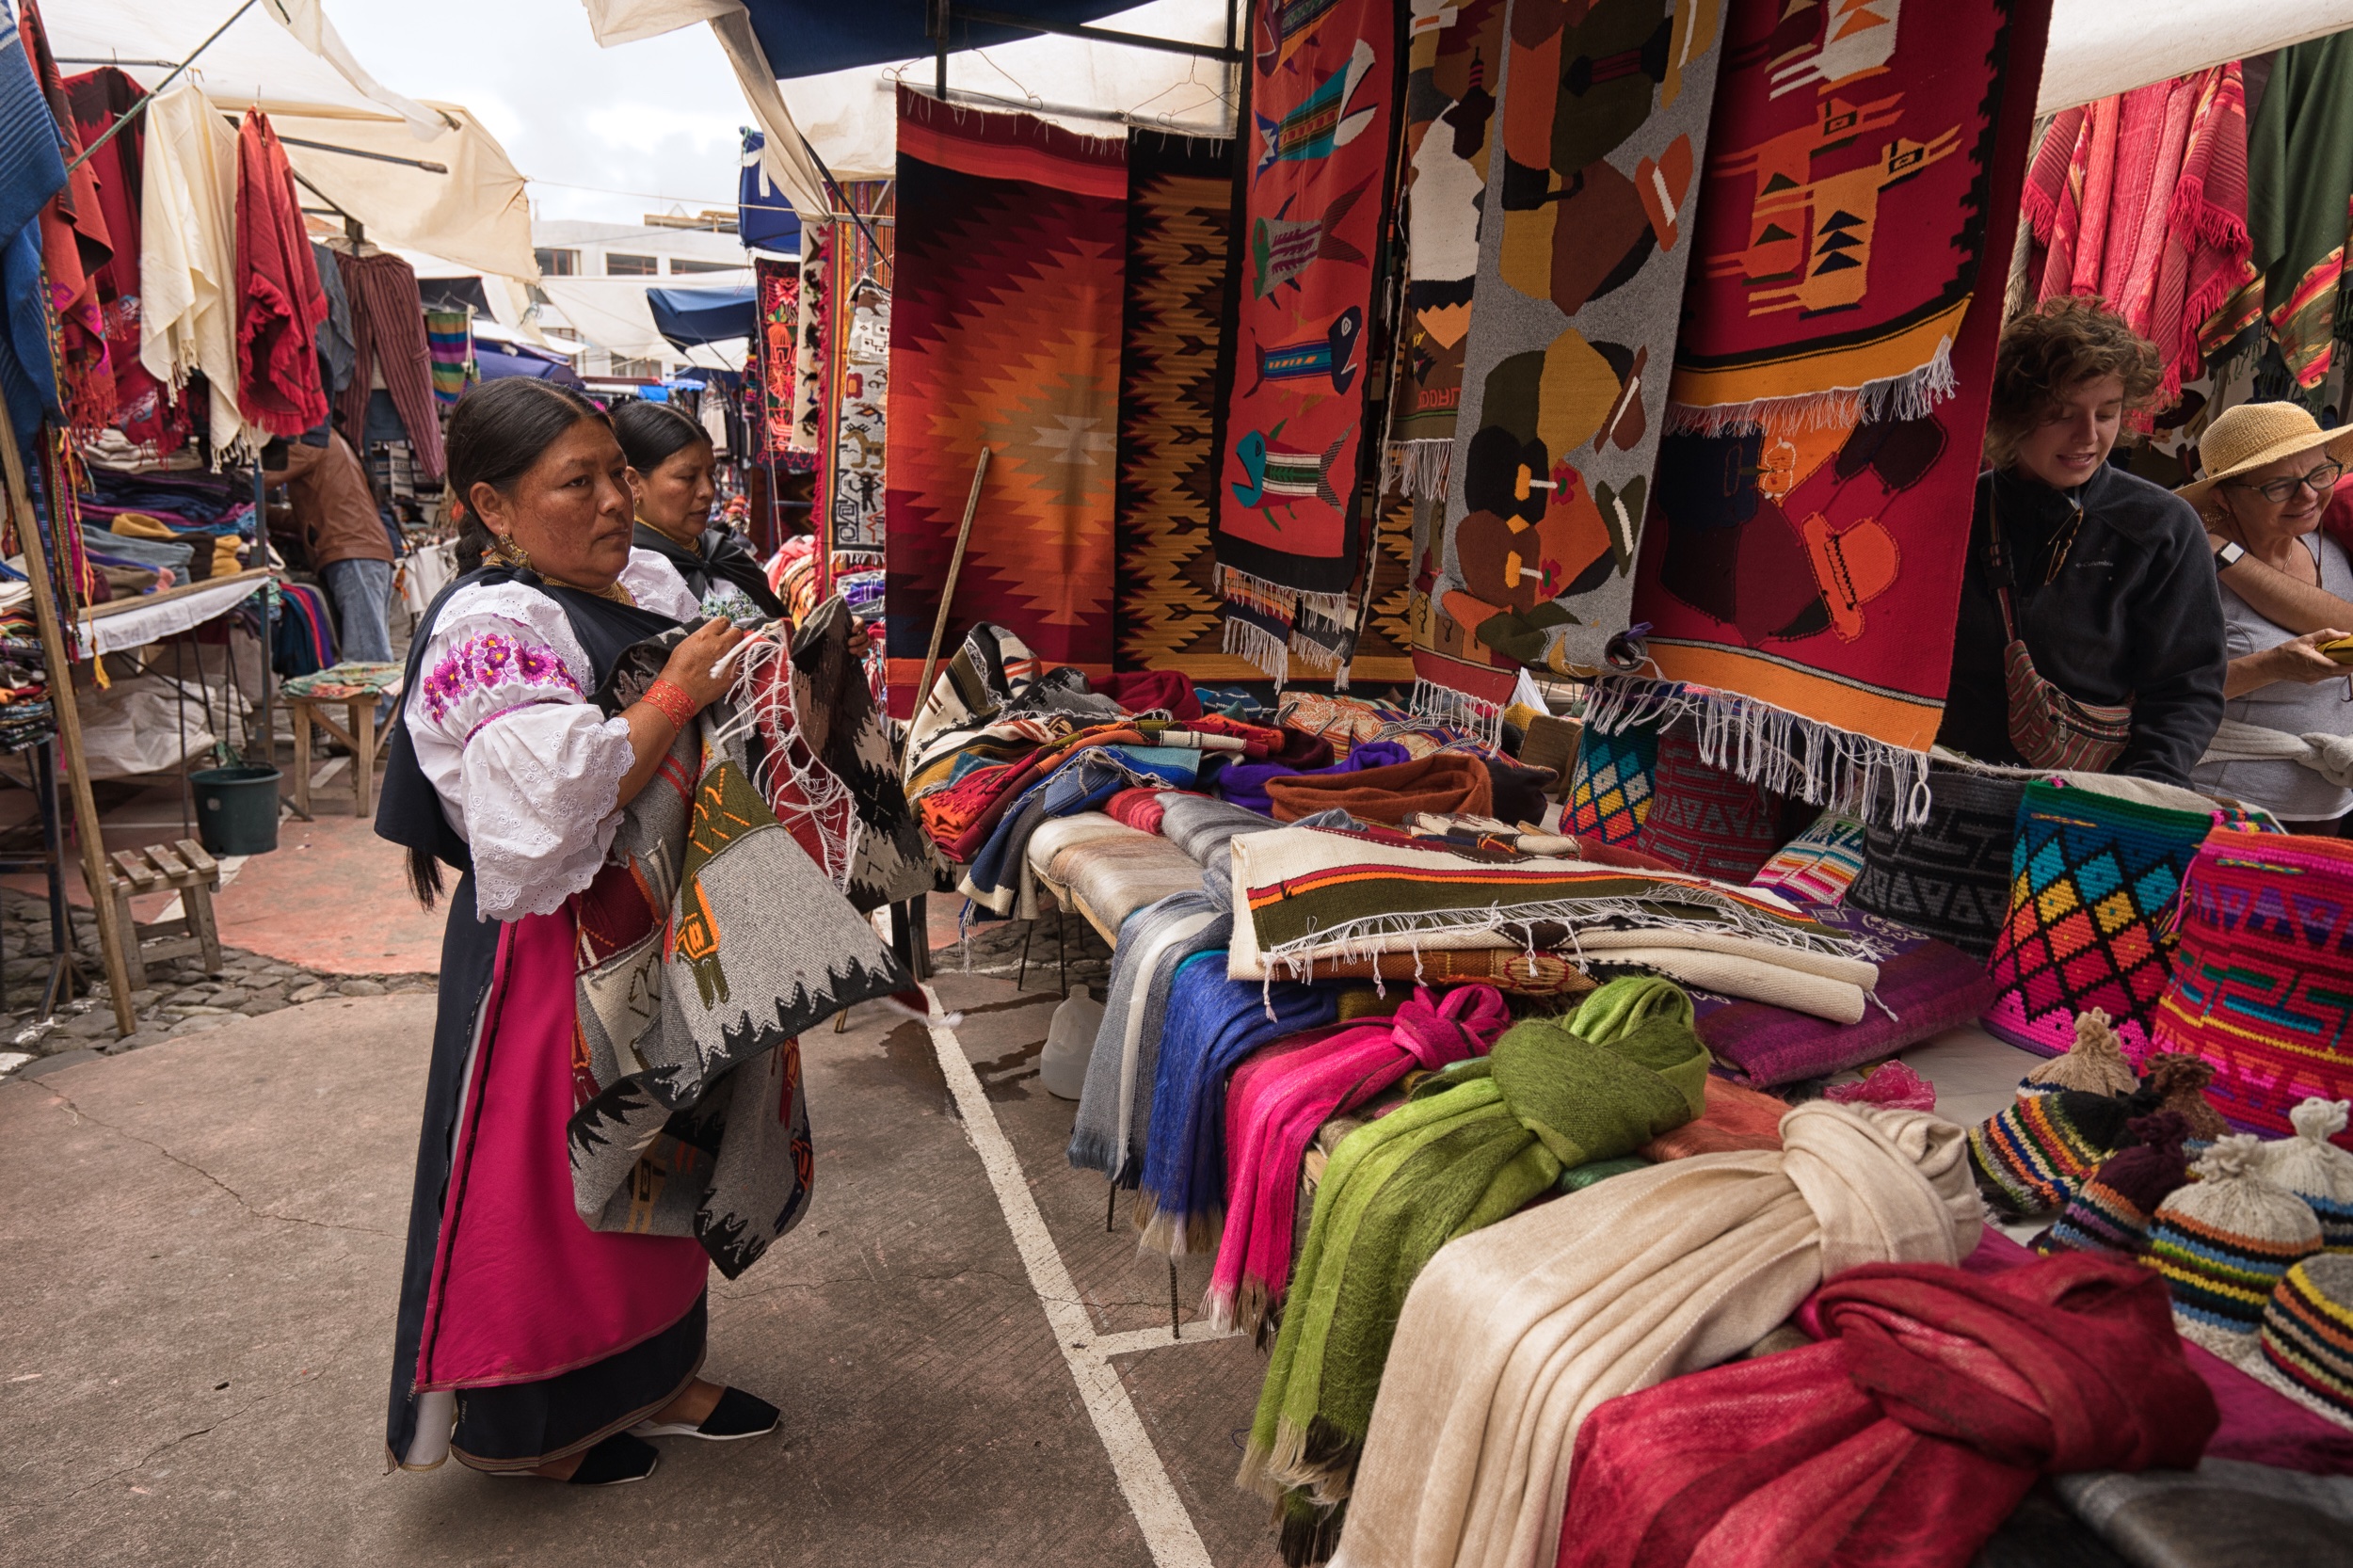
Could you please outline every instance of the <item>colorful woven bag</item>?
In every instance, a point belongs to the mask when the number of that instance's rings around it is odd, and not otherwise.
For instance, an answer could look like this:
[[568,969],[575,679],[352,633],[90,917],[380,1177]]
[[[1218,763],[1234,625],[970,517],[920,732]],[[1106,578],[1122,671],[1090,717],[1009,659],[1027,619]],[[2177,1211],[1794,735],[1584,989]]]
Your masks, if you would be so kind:
[[1892,920],[1948,943],[1981,961],[1991,954],[2006,913],[2018,811],[2026,785],[2017,779],[1933,768],[1929,778],[1929,808],[1924,821],[1901,828],[1878,820],[1866,824],[1863,867],[1844,900],[1845,905]]
[[[2218,828],[2206,837],[2191,865],[2182,897],[2178,953],[2151,1031],[2157,1049],[2198,1054],[2216,1069],[2207,1095],[2233,1125],[2277,1139],[2292,1132],[2291,1111],[2306,1098],[2345,1099],[2353,1092],[2353,841]],[[2353,1135],[2340,1134],[2332,1141],[2353,1148]]]
[[2170,976],[2172,910],[2184,877],[2215,820],[2212,814],[2164,808],[2072,788],[2036,782],[2028,786],[2019,808],[2008,910],[1988,968],[2000,989],[1982,1019],[1988,1030],[2012,1044],[2051,1057],[2064,1054],[2073,1043],[2076,1015],[2096,1007],[2105,1012],[2128,1059],[2137,1065],[2153,1049],[2148,1026]]
[[1561,830],[1574,837],[1613,845],[1630,842],[1641,830],[1652,806],[1658,750],[1657,724],[1630,724],[1615,734],[1605,734],[1589,722],[1582,729]]
[[1775,854],[1781,843],[1779,797],[1703,759],[1693,727],[1675,723],[1659,733],[1652,805],[1633,846],[1680,871],[1737,886],[1747,884]]

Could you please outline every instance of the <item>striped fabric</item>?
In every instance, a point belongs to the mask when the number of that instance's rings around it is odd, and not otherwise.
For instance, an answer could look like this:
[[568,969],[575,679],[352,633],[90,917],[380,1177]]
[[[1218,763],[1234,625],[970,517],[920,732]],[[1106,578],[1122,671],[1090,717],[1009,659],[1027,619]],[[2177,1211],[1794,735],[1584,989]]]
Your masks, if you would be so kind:
[[426,311],[424,314],[433,394],[437,404],[446,408],[456,403],[473,376],[470,311]]
[[339,252],[336,257],[350,310],[355,348],[354,375],[338,400],[345,429],[363,432],[374,376],[378,369],[413,450],[419,479],[437,484],[443,475],[445,461],[440,417],[434,397],[421,296],[414,271],[406,261],[386,251],[361,258]]
[[2039,1239],[2035,1250],[2046,1253],[2061,1249],[2137,1256],[2147,1250],[2150,1217],[2133,1199],[2094,1176],[2072,1198],[2045,1240]]
[[2169,1206],[2161,1208],[2153,1223],[2146,1262],[2166,1277],[2172,1295],[2177,1322],[2227,1335],[2252,1336],[2258,1331],[2274,1290],[2290,1269],[2317,1250],[2317,1239],[2266,1240],[2232,1232]]
[[2353,1426],[2353,1258],[2328,1256],[2297,1262],[2283,1276],[2265,1308],[2260,1336],[2261,1360],[2254,1368],[2258,1376],[2341,1425]]
[[1859,818],[1827,812],[1801,835],[1779,850],[1753,878],[1751,884],[1814,904],[1838,904],[1863,869],[1866,831]]
[[1971,1158],[1988,1195],[2026,1215],[2058,1210],[2089,1179],[2122,1130],[2123,1104],[2107,1096],[2070,1091],[2022,1097],[1969,1132]]

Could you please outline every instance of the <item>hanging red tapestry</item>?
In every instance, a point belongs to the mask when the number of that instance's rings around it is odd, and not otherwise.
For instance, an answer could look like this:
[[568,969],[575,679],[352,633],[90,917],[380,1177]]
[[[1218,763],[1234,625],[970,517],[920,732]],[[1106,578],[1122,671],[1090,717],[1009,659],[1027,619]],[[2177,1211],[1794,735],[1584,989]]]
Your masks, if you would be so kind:
[[1044,662],[1107,676],[1112,665],[1113,535],[1127,177],[1122,142],[1078,136],[1035,118],[950,107],[903,88],[898,95],[898,231],[890,319],[891,405],[887,436],[887,628],[891,712],[909,713],[983,445],[992,451],[942,646],[952,652],[974,624],[986,620],[1010,629]]
[[1822,5],[1731,8],[1670,408],[1638,570],[1632,619],[1648,624],[1653,672],[1690,685],[1717,720],[1763,744],[1737,747],[1742,768],[1775,789],[1884,808],[1906,798],[1939,727],[2007,267],[2017,216],[2050,0],[2014,0],[1934,10],[1895,0],[1835,0]]
[[1391,0],[1321,0],[1266,8],[1254,18],[1252,129],[1245,154],[1243,216],[1253,255],[1250,286],[1240,290],[1224,432],[1216,555],[1226,620],[1225,647],[1280,678],[1287,674],[1292,630],[1305,616],[1330,628],[1343,625],[1364,554],[1361,486],[1375,282],[1372,264],[1387,213],[1398,69],[1396,8]]

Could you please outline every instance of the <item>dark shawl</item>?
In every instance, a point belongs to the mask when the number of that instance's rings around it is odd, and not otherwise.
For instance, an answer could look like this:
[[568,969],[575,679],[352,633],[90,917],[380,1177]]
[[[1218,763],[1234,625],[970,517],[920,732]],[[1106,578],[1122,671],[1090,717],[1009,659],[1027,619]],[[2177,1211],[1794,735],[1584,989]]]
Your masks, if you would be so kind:
[[680,574],[699,604],[714,580],[725,581],[739,588],[770,617],[785,617],[789,610],[768,584],[765,571],[750,546],[734,532],[714,527],[702,532],[698,551],[690,551],[653,527],[639,521],[633,528],[632,545],[661,554]]

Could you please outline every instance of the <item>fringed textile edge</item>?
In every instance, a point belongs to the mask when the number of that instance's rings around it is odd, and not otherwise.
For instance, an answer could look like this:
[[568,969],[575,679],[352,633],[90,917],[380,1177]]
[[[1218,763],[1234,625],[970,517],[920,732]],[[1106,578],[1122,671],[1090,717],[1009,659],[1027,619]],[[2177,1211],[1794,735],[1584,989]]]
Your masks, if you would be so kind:
[[1928,817],[1929,757],[1841,729],[1738,694],[1641,678],[1609,675],[1595,681],[1587,699],[1586,722],[1601,733],[1614,735],[1632,726],[1692,720],[1702,760],[1768,790],[1869,821],[1881,819],[1898,827],[1916,825]]
[[1500,748],[1504,706],[1420,678],[1417,680],[1409,706],[1412,713],[1469,733],[1491,749]]
[[1278,689],[1289,680],[1289,644],[1252,622],[1229,615],[1225,618],[1222,647],[1224,652],[1245,660],[1268,674]]
[[1705,407],[1670,402],[1664,429],[1670,434],[1695,433],[1712,438],[1760,428],[1769,435],[1794,434],[1851,424],[1915,420],[1929,416],[1939,405],[1958,394],[1959,387],[1951,360],[1952,339],[1947,335],[1926,363],[1901,376],[1873,381],[1852,389],[1833,389],[1813,394]]
[[1401,494],[1414,500],[1443,501],[1450,480],[1451,458],[1454,443],[1452,437],[1388,441],[1384,448],[1380,479],[1381,494]]
[[1262,614],[1293,620],[1302,614],[1314,614],[1336,625],[1345,622],[1349,610],[1349,596],[1345,593],[1311,593],[1277,584],[1220,562],[1213,567],[1212,587],[1222,598],[1249,606]]

